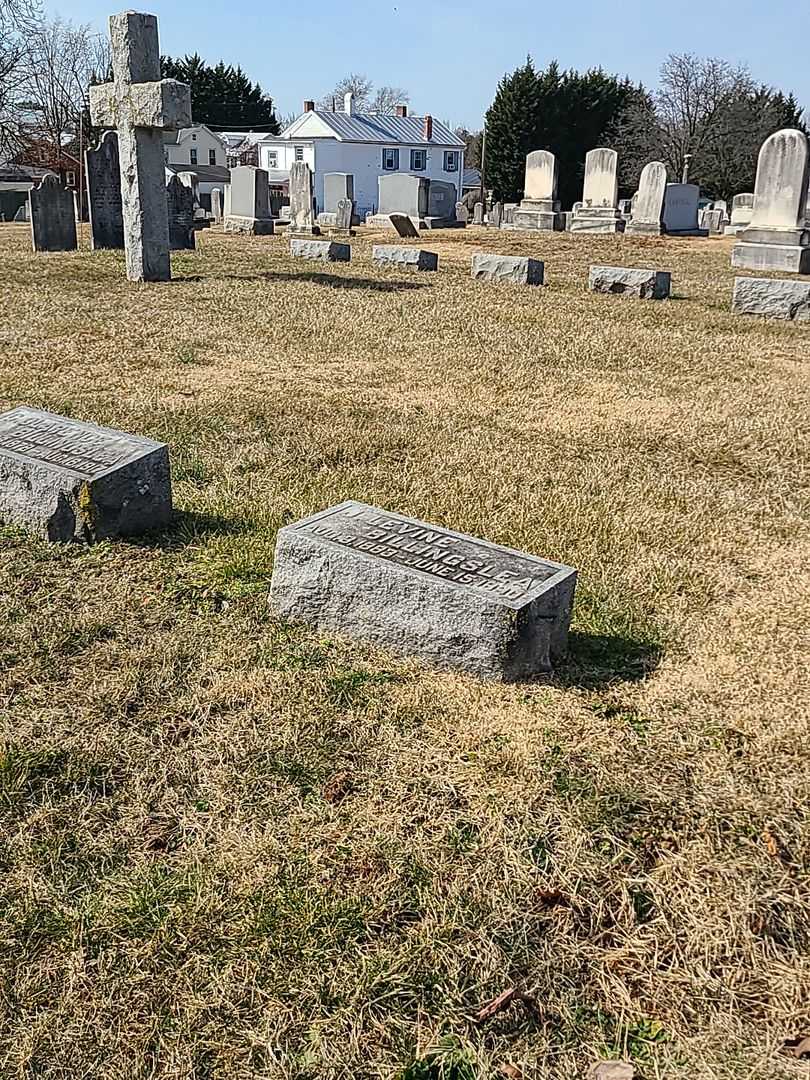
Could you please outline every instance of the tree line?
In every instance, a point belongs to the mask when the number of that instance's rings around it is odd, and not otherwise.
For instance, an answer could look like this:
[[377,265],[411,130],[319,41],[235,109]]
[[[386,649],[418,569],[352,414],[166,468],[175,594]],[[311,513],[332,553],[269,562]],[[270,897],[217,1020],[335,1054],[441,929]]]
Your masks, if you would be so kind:
[[[486,183],[498,200],[517,201],[522,197],[526,154],[542,148],[554,152],[559,162],[559,197],[566,208],[581,197],[586,152],[600,145],[614,148],[619,154],[620,183],[625,196],[633,194],[643,165],[652,160],[665,162],[670,180],[680,180],[685,162],[690,157],[690,180],[699,184],[708,197],[729,199],[741,191],[753,191],[759,147],[772,132],[786,126],[806,130],[797,98],[770,86],[757,84],[745,66],[734,67],[723,60],[686,54],[669,56],[662,67],[659,87],[654,91],[598,68],[585,72],[561,71],[556,61],[538,72],[531,59],[501,80],[493,102],[486,115]],[[465,132],[473,161],[480,152],[480,134]]]

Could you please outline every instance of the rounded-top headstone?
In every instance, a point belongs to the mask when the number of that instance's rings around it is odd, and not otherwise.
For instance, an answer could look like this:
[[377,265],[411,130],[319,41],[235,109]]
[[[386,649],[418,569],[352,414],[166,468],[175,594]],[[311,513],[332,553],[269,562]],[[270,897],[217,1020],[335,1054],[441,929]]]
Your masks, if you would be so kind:
[[538,150],[527,154],[526,165],[524,198],[529,199],[540,200],[555,199],[557,194],[558,166],[555,154],[545,150]]
[[633,207],[633,220],[656,224],[661,222],[667,185],[667,172],[666,167],[662,162],[654,161],[648,163],[642,170],[638,190]]
[[791,229],[802,228],[805,220],[808,190],[808,170],[810,166],[810,151],[807,136],[799,129],[782,129],[769,137],[763,144],[759,153],[755,186],[754,209],[750,228],[755,229]]
[[596,148],[586,153],[583,195],[583,201],[586,206],[599,207],[616,207],[618,198],[618,178],[617,174],[618,156],[616,151],[608,148]]

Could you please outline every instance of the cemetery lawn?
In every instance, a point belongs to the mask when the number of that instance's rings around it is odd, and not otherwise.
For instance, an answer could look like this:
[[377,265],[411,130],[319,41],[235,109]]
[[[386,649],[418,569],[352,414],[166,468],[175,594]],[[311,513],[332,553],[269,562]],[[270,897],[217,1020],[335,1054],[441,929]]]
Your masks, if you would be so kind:
[[[809,1034],[810,942],[808,731],[810,329],[730,315],[729,242],[459,232],[422,236],[441,261],[438,275],[374,269],[369,234],[355,238],[351,265],[322,266],[288,258],[285,239],[201,234],[199,252],[175,256],[173,283],[130,286],[119,253],[32,255],[26,227],[0,225],[0,406],[31,405],[170,442],[178,515],[165,534],[90,548],[51,546],[4,528],[0,552],[0,1077],[178,1080],[575,1078],[601,1057],[628,1057],[644,1079],[797,1078],[805,1067],[781,1051],[784,1041]],[[569,663],[543,684],[492,686],[272,620],[266,604],[278,527],[350,497],[570,564],[580,571]],[[671,268],[675,299],[661,304],[586,292],[590,262]],[[545,289],[485,285],[468,277],[474,250],[536,255],[546,261]],[[481,1006],[514,986],[528,995],[479,1020]]]

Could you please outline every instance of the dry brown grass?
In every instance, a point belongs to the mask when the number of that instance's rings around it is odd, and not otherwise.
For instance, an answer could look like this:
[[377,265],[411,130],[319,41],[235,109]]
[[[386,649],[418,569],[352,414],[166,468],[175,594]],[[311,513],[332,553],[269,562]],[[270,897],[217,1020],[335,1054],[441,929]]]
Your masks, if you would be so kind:
[[[372,268],[369,235],[355,239],[353,264],[321,270],[287,257],[282,238],[249,240],[204,234],[199,254],[177,257],[172,285],[131,287],[116,255],[31,256],[24,228],[0,227],[0,404],[27,403],[170,441],[179,521],[167,535],[149,541],[63,549],[0,533],[0,723],[0,1076],[198,1080],[429,1078],[489,1078],[510,1062],[529,1080],[571,1080],[603,1053],[631,1055],[643,1077],[712,1080],[799,1077],[802,1067],[777,1054],[782,1041],[809,1029],[808,748],[808,328],[731,317],[728,243],[468,233],[426,237],[442,270],[419,278]],[[546,686],[489,687],[271,621],[266,602],[275,532],[281,524],[351,496],[569,563],[581,570],[571,663]],[[676,299],[661,305],[587,293],[587,264],[600,262],[672,268]],[[470,252],[487,247],[546,259],[547,289],[492,288],[467,278]],[[482,1003],[516,983],[539,1001],[537,1014],[517,1005],[479,1026],[472,1021]]]

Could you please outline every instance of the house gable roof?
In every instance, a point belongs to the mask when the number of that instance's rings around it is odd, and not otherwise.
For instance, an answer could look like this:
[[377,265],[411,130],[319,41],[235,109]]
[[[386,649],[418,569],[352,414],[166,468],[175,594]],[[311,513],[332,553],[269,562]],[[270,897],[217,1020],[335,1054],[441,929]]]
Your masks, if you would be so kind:
[[424,118],[415,116],[398,117],[394,115],[367,113],[347,113],[315,110],[300,115],[278,138],[285,140],[314,137],[333,137],[340,141],[382,144],[436,145],[463,148],[466,143],[440,121],[433,119],[433,137],[429,142],[424,139]]

